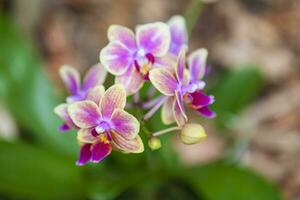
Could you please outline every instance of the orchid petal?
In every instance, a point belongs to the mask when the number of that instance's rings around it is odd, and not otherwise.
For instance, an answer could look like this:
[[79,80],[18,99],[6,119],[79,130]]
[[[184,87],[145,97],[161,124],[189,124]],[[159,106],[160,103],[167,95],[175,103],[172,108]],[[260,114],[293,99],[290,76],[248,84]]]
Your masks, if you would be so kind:
[[144,146],[142,141],[140,137],[140,136],[137,135],[134,139],[130,140],[128,140],[116,133],[112,132],[111,134],[112,138],[112,144],[114,147],[116,149],[124,153],[140,153],[144,151]]
[[79,160],[77,160],[76,164],[77,166],[81,166],[87,163],[91,158],[91,144],[85,144],[81,147],[80,152]]
[[106,117],[110,117],[115,109],[120,108],[120,109],[124,109],[126,102],[126,92],[124,87],[120,84],[116,84],[107,89],[107,90],[104,94],[104,96],[100,103],[100,107],[102,115]]
[[151,81],[155,88],[159,90],[162,94],[169,96],[173,96],[178,85],[178,83],[176,79],[173,74],[166,69],[162,68],[158,68],[150,71],[149,76],[150,81]]
[[183,126],[187,120],[187,116],[186,115],[183,111],[182,105],[180,105],[181,103],[177,100],[176,99],[173,103],[173,107],[172,109],[173,111],[173,115],[175,120],[178,125],[179,126]]
[[93,128],[89,128],[91,129],[80,129],[77,134],[77,140],[81,143],[88,143],[92,144],[96,142],[97,141],[97,137],[93,136],[92,133]]
[[127,70],[133,63],[133,58],[131,50],[126,47],[125,45],[118,41],[114,41],[112,42],[111,42],[105,47],[101,50],[100,55],[100,61],[109,72],[114,75],[120,75],[124,74]]
[[54,108],[54,113],[58,115],[59,117],[65,121],[66,125],[70,128],[76,128],[74,129],[78,128],[73,122],[68,113],[68,104],[64,103],[59,105]]
[[112,148],[110,143],[101,142],[95,143],[97,144],[92,145],[91,154],[91,162],[95,163],[99,163],[101,161],[111,153]]
[[137,92],[143,86],[144,82],[144,78],[141,74],[137,72],[135,68],[132,67],[127,70],[127,71],[124,75],[118,76],[115,79],[115,83],[120,84],[122,84],[125,88],[126,92],[128,96],[133,94]]
[[185,19],[181,16],[177,15],[175,16],[174,16],[166,23],[168,24],[170,28],[171,38],[171,43],[170,47],[169,52],[174,55],[178,55],[179,52],[182,47],[187,47],[188,40],[188,36],[187,32]]
[[63,65],[59,70],[59,73],[66,87],[71,95],[75,95],[80,88],[80,76],[78,72],[78,71],[71,67],[67,65]]
[[196,91],[196,92],[190,94],[192,98],[192,99],[191,103],[193,107],[197,109],[198,108],[206,106],[212,104],[214,100],[214,97],[212,96],[205,95],[204,93],[200,91]]
[[127,48],[132,49],[136,49],[135,35],[134,35],[133,31],[132,31],[126,27],[119,25],[111,25],[108,30],[108,38],[110,42],[114,41],[118,41],[124,44]]
[[190,72],[191,81],[197,81],[201,80],[204,76],[205,75],[206,61],[208,54],[207,50],[205,49],[199,49],[195,51],[191,53],[191,54],[188,58],[188,64]]
[[105,91],[105,89],[103,85],[99,85],[89,90],[86,100],[90,100],[93,101],[98,105],[100,104],[100,100],[103,98]]
[[178,81],[182,83],[184,79],[184,74],[186,62],[186,49],[184,48],[183,47],[180,51],[177,62],[176,71],[176,76]]
[[98,105],[94,102],[89,100],[85,100],[85,101],[76,102],[69,105],[68,108],[68,112],[71,118],[76,125],[81,128],[90,128],[96,126],[101,116]]
[[166,54],[169,48],[170,42],[170,33],[169,28],[165,23],[159,22],[154,22],[156,23],[151,23],[143,25],[137,26],[136,31],[137,41],[137,45],[139,49],[143,49],[144,52],[153,54],[155,56],[159,56],[157,57],[163,56]]
[[210,108],[206,106],[207,107],[203,107],[197,110],[201,115],[207,118],[214,118],[216,115],[216,113],[210,109]]
[[174,122],[175,121],[172,110],[174,99],[175,98],[168,98],[168,99],[163,105],[161,113],[162,120],[164,124],[168,125]]
[[120,135],[127,139],[132,139],[136,137],[139,132],[140,128],[140,125],[137,119],[132,115],[123,110],[119,109],[115,109],[115,111],[113,112],[111,120],[113,124],[114,129],[113,127],[114,132],[115,132]]
[[83,87],[83,90],[87,90],[96,86],[99,85],[103,84],[106,78],[107,74],[107,72],[105,68],[99,63],[97,64],[96,64],[90,68],[84,78],[82,89]]

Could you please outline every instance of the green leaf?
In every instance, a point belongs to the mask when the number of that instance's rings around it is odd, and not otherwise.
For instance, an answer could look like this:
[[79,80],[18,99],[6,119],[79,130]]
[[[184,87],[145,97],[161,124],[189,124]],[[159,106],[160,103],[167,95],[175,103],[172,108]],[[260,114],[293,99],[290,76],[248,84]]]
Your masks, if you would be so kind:
[[251,100],[255,98],[260,92],[263,86],[263,80],[262,76],[260,72],[257,68],[253,66],[248,66],[250,67],[246,67],[236,70],[230,71],[224,78],[220,80],[216,87],[213,89],[213,93],[215,96],[215,102],[211,108],[216,111],[217,115],[216,119],[221,126],[228,126],[234,119],[236,114],[240,111],[251,102]]
[[2,100],[8,107],[21,126],[27,129],[29,134],[33,135],[33,138],[45,146],[49,147],[56,151],[60,151],[73,156],[74,157],[77,149],[76,140],[72,134],[61,134],[56,130],[62,121],[53,113],[53,108],[58,104],[58,100],[54,96],[54,89],[42,69],[42,65],[40,60],[31,47],[28,42],[21,37],[18,32],[4,17],[0,16],[0,75],[0,83],[3,84],[0,88],[0,92]]
[[281,200],[282,198],[277,188],[267,181],[260,176],[256,174],[248,169],[242,168],[234,165],[230,165],[220,162],[216,162],[211,164],[191,169],[186,171],[190,182],[193,188],[197,191],[200,196],[207,200]]
[[74,161],[67,158],[66,157],[51,153],[43,149],[39,149],[35,147],[22,143],[16,143],[14,144],[0,141],[0,192],[5,195],[16,198],[23,199],[70,199],[81,199],[84,195],[84,182],[80,174],[79,168],[75,166]]

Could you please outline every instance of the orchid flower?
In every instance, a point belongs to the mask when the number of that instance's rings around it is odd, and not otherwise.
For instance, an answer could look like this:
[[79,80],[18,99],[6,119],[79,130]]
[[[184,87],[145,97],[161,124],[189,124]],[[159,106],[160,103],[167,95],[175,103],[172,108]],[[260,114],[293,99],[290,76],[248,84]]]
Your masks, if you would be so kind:
[[124,85],[128,95],[135,93],[141,88],[145,80],[148,80],[149,71],[155,66],[161,66],[165,62],[163,58],[168,52],[170,44],[170,31],[167,24],[160,22],[151,23],[137,26],[135,33],[126,27],[118,25],[111,25],[108,30],[108,34],[109,44],[100,51],[100,61],[110,73],[116,76],[116,82]]
[[78,139],[82,146],[81,147],[79,160],[77,161],[77,165],[82,165],[90,161],[95,163],[99,162],[109,155],[113,149],[126,153],[141,153],[144,149],[140,136],[138,135],[140,127],[139,123],[135,117],[124,110],[126,102],[126,92],[124,87],[120,84],[116,84],[104,91],[104,88],[98,90],[97,95],[95,95],[94,100],[86,100],[73,103],[68,106],[68,112],[74,124],[80,128],[78,135]]
[[206,60],[207,54],[207,50],[203,49],[200,49],[192,53],[188,58],[188,64],[189,70],[186,69],[186,59],[185,57],[186,53],[186,49],[184,48],[179,52],[178,60],[176,66],[175,72],[170,70],[167,68],[159,68],[151,70],[149,76],[150,80],[154,86],[156,88],[164,95],[168,97],[168,98],[164,103],[162,110],[162,119],[164,123],[169,124],[175,121],[177,122],[178,126],[182,126],[188,121],[187,117],[185,113],[185,105],[195,110],[205,117],[212,118],[216,114],[207,107],[214,102],[214,97],[205,95],[202,91],[205,85],[202,79],[205,73]]
[[99,63],[90,68],[84,78],[81,86],[80,81],[80,76],[78,71],[73,68],[69,66],[65,65],[60,68],[60,75],[70,95],[66,99],[67,103],[63,103],[54,108],[54,112],[61,118],[66,122],[60,126],[59,130],[63,132],[67,131],[71,129],[78,129],[78,127],[74,124],[69,115],[67,111],[68,104],[74,102],[83,100],[87,98],[93,98],[94,92],[92,89],[98,85],[101,85],[105,80],[107,72],[103,66]]

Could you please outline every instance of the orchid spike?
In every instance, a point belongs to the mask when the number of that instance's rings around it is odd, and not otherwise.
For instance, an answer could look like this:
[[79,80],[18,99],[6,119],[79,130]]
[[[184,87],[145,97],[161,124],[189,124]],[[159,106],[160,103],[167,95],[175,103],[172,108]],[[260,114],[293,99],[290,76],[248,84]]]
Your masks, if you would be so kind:
[[160,22],[151,23],[137,26],[135,33],[126,27],[118,25],[111,25],[108,30],[108,34],[109,44],[100,51],[100,61],[110,73],[116,76],[116,83],[120,83],[124,85],[128,95],[130,95],[138,91],[142,86],[145,80],[148,80],[149,71],[155,66],[163,65],[164,61],[163,57],[167,54],[170,44],[170,34],[169,27],[164,23]]
[[78,139],[81,144],[80,158],[77,162],[77,165],[82,165],[89,161],[98,163],[111,153],[112,149],[114,149],[126,153],[138,153],[143,152],[144,148],[143,144],[139,135],[140,124],[134,116],[124,111],[124,109],[126,102],[126,92],[123,86],[119,84],[116,84],[107,89],[102,95],[99,95],[100,99],[98,105],[95,101],[87,100],[73,103],[68,106],[68,112],[74,124],[80,128],[78,135]]

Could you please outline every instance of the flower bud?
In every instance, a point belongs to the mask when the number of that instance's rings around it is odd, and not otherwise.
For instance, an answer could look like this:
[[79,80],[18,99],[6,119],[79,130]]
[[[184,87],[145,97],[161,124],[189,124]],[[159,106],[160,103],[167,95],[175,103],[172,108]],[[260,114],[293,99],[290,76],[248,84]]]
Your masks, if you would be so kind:
[[207,136],[204,129],[201,125],[197,124],[193,124],[189,123],[191,124],[185,124],[182,129],[181,132],[180,137],[183,143],[188,144],[194,144],[199,142],[203,139],[207,137]]
[[156,150],[160,148],[161,148],[161,142],[159,138],[157,137],[151,137],[148,141],[148,146],[149,146],[151,150]]

